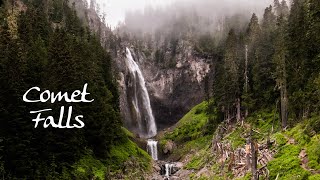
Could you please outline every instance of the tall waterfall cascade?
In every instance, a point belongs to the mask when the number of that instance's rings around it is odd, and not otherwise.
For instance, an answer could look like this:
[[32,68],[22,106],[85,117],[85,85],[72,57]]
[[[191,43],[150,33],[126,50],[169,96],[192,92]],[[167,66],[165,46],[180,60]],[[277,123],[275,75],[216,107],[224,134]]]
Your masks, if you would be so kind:
[[149,139],[147,142],[147,150],[150,155],[151,155],[152,159],[157,160],[158,160],[158,155],[157,144],[158,142],[154,140]]
[[150,138],[155,136],[157,132],[155,121],[152,111],[149,95],[147,90],[145,80],[141,71],[138,65],[134,60],[130,50],[126,47],[126,65],[128,69],[128,73],[127,77],[126,88],[127,100],[130,111],[130,120],[125,120],[131,122],[125,122],[126,125],[129,126],[128,128],[141,137],[146,138]]

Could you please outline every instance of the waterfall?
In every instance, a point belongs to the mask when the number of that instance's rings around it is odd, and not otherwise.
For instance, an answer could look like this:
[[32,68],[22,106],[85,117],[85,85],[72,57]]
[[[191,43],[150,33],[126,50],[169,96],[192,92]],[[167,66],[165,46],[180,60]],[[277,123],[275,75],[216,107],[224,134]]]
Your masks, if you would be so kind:
[[155,136],[157,132],[157,130],[155,122],[150,103],[149,95],[145,84],[145,80],[140,69],[138,65],[134,60],[130,51],[129,48],[126,48],[126,64],[128,68],[129,72],[127,77],[126,88],[127,100],[130,111],[130,116],[129,121],[127,118],[125,124],[130,127],[127,127],[136,133],[141,137],[148,138]]
[[152,159],[157,160],[158,160],[158,155],[157,144],[158,142],[154,140],[149,139],[147,142],[147,150],[150,155],[151,155]]
[[172,172],[173,164],[165,164],[165,176],[168,177],[172,174]]

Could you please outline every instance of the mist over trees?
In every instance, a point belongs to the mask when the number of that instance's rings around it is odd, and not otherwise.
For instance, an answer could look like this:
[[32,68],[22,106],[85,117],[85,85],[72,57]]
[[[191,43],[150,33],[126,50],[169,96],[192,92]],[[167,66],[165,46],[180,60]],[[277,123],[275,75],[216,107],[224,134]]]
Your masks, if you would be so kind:
[[[269,107],[276,108],[282,121],[282,129],[293,123],[289,119],[299,119],[308,117],[317,112],[317,86],[318,78],[316,74],[319,72],[317,62],[319,53],[317,44],[319,39],[316,34],[318,25],[318,2],[311,0],[302,0],[284,1],[274,0],[273,2],[263,1],[256,2],[250,1],[200,1],[177,1],[170,6],[162,7],[146,7],[144,11],[127,12],[125,22],[114,31],[125,40],[129,40],[136,49],[145,52],[149,61],[174,63],[175,54],[181,53],[181,46],[192,46],[198,55],[211,59],[215,67],[215,74],[213,88],[213,98],[226,120],[235,118],[238,120],[259,109]],[[170,51],[173,56],[167,57]]]
[[226,21],[233,21],[227,19],[233,19],[240,22],[237,24],[229,23],[233,26],[240,26],[247,21],[251,13],[256,12],[260,15],[264,7],[271,3],[266,0],[262,1],[243,0],[237,1],[230,0],[226,1],[218,1],[216,0],[212,1],[202,0],[198,1],[192,0],[178,0],[169,5],[161,7],[153,6],[146,6],[143,11],[127,11],[123,25],[127,32],[133,33],[136,35],[139,33],[148,33],[155,34],[159,31],[169,31],[170,29],[175,27],[183,33],[188,31],[200,33],[199,34],[217,31],[221,31],[224,26],[228,26]]

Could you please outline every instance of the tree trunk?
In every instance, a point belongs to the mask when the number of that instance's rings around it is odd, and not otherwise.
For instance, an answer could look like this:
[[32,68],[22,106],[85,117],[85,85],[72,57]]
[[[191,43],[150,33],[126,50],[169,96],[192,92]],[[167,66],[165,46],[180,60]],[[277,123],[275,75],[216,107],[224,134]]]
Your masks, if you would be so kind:
[[250,136],[247,140],[246,149],[246,162],[247,160],[246,165],[246,169],[249,170],[251,166],[250,151],[251,142],[251,138]]
[[[249,46],[245,45],[245,92],[248,97],[248,85],[249,81],[248,74],[248,47]],[[245,117],[249,116],[248,115],[248,107],[246,107],[245,110]]]
[[[287,94],[286,81],[285,77],[287,76],[284,76],[283,83],[281,87],[280,86],[281,102],[281,117],[282,125],[282,129],[285,129],[287,127],[288,113],[288,99]],[[283,72],[285,75],[285,69],[284,67],[284,72]]]
[[228,105],[227,111],[226,118],[228,125],[230,121],[230,116],[231,118],[230,113],[230,109]]
[[241,119],[241,103],[240,98],[237,98],[237,103],[236,101],[237,107],[237,113],[236,118],[238,123]]
[[258,149],[257,145],[258,146],[256,142],[253,139],[251,142],[251,147],[252,161],[252,165],[251,170],[252,168],[252,174],[253,180],[258,180],[257,167],[257,153]]

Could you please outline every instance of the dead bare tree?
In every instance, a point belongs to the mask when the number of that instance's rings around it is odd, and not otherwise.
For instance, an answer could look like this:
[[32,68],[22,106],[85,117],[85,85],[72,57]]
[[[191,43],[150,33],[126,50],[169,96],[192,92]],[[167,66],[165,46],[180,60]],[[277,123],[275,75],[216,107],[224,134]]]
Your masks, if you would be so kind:
[[253,180],[258,180],[257,165],[258,150],[258,146],[257,142],[253,139],[252,140],[252,135],[253,131],[251,130],[250,134],[251,138],[251,152],[252,158],[251,167]]

